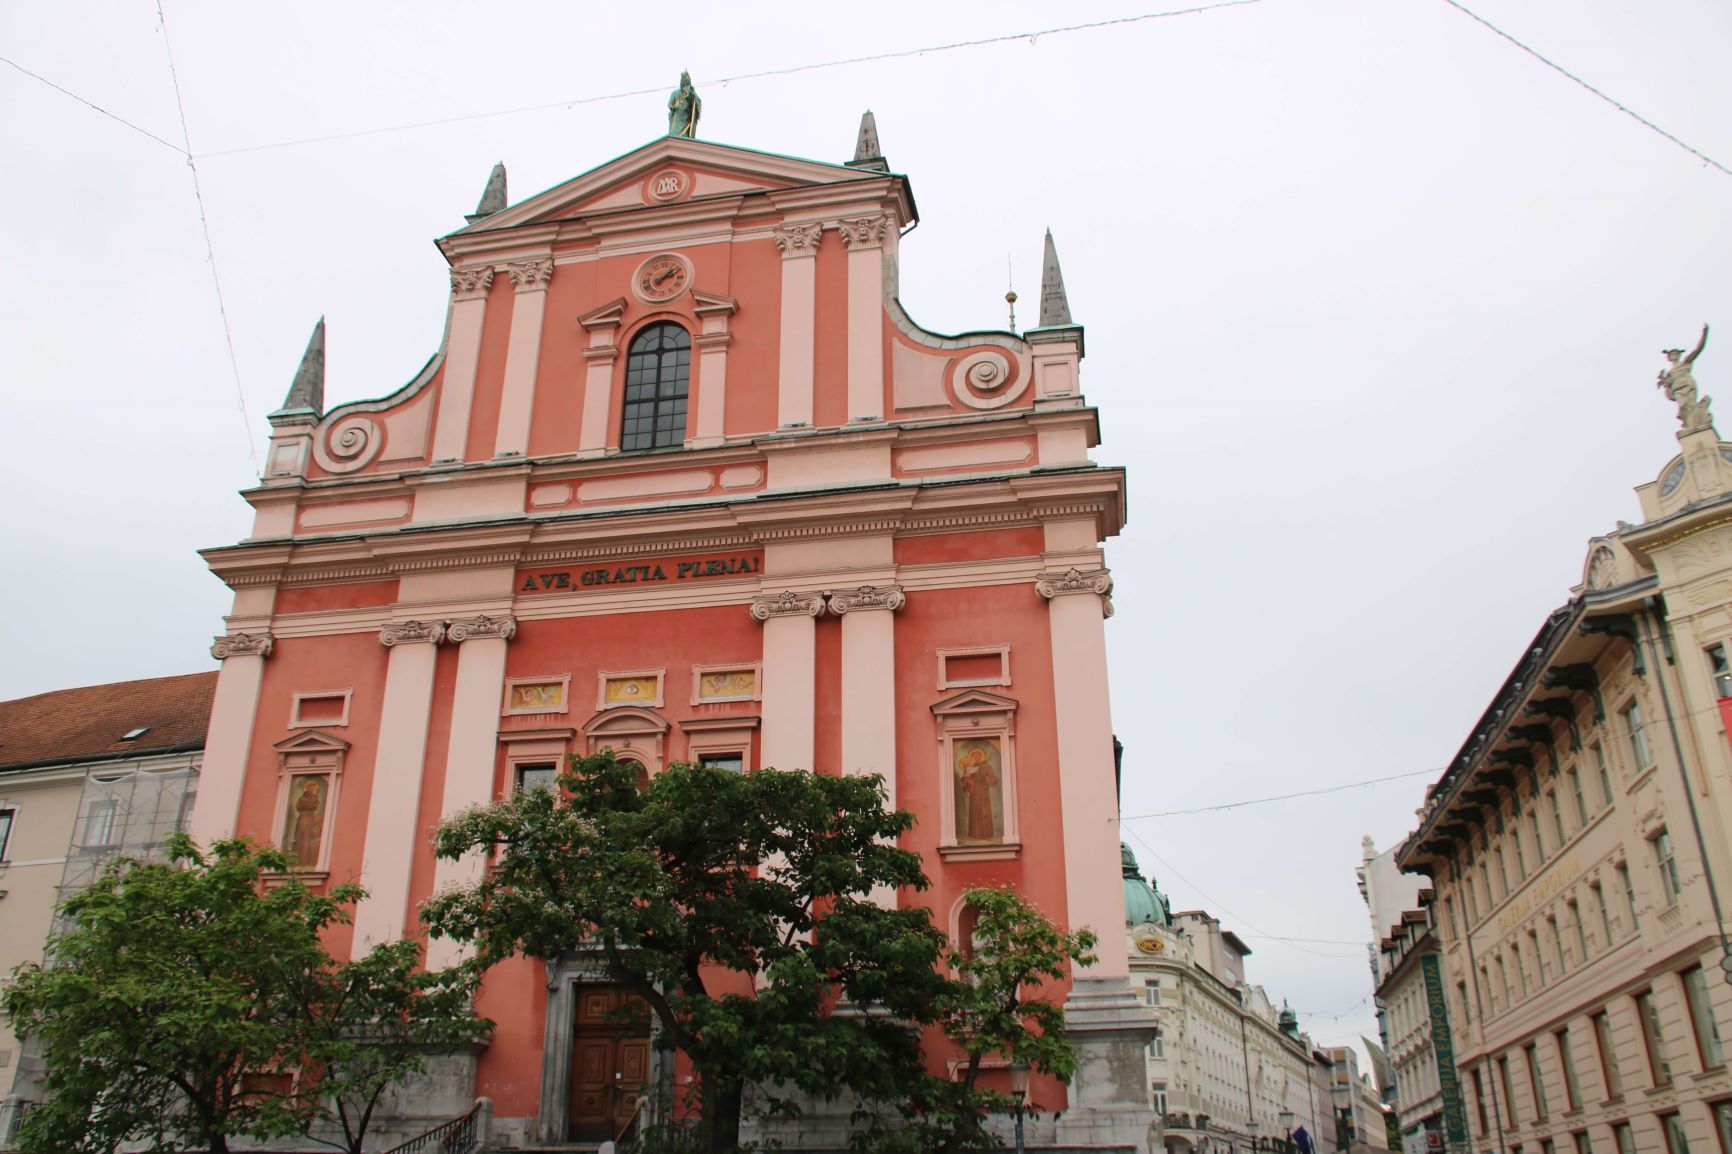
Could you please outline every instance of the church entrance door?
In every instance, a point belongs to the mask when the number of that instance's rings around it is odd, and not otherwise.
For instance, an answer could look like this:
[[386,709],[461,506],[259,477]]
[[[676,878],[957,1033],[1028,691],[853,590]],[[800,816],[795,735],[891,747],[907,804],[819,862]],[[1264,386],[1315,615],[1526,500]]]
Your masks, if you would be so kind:
[[647,1009],[642,1000],[611,985],[583,984],[577,988],[574,1030],[570,1103],[570,1140],[589,1142],[616,1139],[631,1121],[649,1074],[649,1025]]

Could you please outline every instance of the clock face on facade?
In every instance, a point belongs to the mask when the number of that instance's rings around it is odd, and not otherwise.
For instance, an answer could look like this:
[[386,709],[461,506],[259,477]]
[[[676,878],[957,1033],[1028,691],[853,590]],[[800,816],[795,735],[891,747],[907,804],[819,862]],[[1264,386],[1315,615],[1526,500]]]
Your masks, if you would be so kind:
[[640,297],[649,302],[663,302],[676,297],[687,288],[691,273],[685,262],[670,253],[649,258],[636,273],[635,288]]

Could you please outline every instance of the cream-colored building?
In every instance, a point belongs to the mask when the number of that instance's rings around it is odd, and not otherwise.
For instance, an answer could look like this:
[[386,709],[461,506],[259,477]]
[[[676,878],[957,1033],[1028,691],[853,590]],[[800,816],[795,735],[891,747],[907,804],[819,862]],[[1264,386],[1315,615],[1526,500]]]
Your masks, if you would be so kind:
[[1168,1154],[1236,1154],[1275,1149],[1301,1127],[1316,1139],[1316,1154],[1335,1154],[1327,1065],[1288,1009],[1277,1010],[1263,989],[1246,981],[1244,960],[1252,951],[1217,919],[1200,910],[1171,913],[1160,891],[1142,878],[1130,849],[1122,849],[1132,984],[1141,988],[1160,1030],[1148,1049],[1148,1078]]
[[[1436,936],[1432,933],[1430,903],[1409,913],[1380,943],[1380,980],[1376,990],[1381,1022],[1387,1041],[1387,1061],[1394,1080],[1390,1099],[1397,1116],[1402,1154],[1459,1154],[1461,1148],[1451,1141],[1446,1114],[1446,1084],[1456,1078],[1446,1004],[1441,1015],[1428,996],[1427,969],[1440,969]],[[1465,1137],[1465,1113],[1457,1113],[1458,1136]],[[1459,1081],[1451,1088],[1459,1103]]]
[[[24,963],[42,960],[58,903],[89,881],[119,853],[142,858],[158,852],[168,833],[184,828],[191,811],[216,679],[214,672],[76,688],[0,703],[0,976]],[[0,1103],[0,1147],[9,1146],[21,1105],[34,1099],[39,1072],[29,1047],[14,1035],[9,1021],[0,1015],[0,1086],[8,1091]]]
[[1673,349],[1661,385],[1680,408],[1680,450],[1638,494],[1642,520],[1590,541],[1580,583],[1543,624],[1427,799],[1419,827],[1399,851],[1402,868],[1431,876],[1436,894],[1436,925],[1474,1149],[1526,1154],[1723,1154],[1732,1149],[1732,1083],[1724,1041],[1732,1012],[1721,887],[1732,875],[1726,827],[1732,812],[1732,755],[1726,723],[1732,685],[1732,444],[1721,441],[1689,375],[1693,358]]

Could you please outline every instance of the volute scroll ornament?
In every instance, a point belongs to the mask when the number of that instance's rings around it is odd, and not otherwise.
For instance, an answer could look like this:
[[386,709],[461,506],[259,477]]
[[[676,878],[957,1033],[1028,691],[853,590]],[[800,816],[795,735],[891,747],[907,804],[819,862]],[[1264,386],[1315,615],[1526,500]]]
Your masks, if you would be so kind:
[[211,655],[219,661],[235,656],[257,656],[264,659],[269,656],[274,646],[274,637],[268,632],[253,634],[242,632],[235,634],[215,637],[211,649]]
[[869,585],[850,590],[829,593],[829,611],[839,616],[855,610],[885,610],[893,612],[902,608],[906,600],[902,586],[875,587]]
[[785,591],[779,594],[762,594],[754,597],[749,610],[752,617],[760,622],[774,617],[793,616],[821,617],[825,607],[825,595],[817,592],[805,592]]
[[1113,582],[1110,571],[1104,568],[1086,571],[1072,567],[1062,574],[1043,576],[1036,581],[1036,592],[1044,599],[1051,600],[1059,596],[1078,594],[1096,594],[1102,598],[1103,616],[1111,617],[1114,611],[1111,597]]
[[356,471],[371,463],[383,448],[385,435],[379,423],[366,415],[354,414],[342,418],[317,433],[313,441],[313,455],[320,467],[333,474],[341,474]]
[[383,647],[390,648],[400,644],[423,643],[438,645],[447,638],[447,625],[446,621],[432,621],[409,620],[400,622],[391,622],[382,627],[380,634],[380,642]]
[[471,618],[450,622],[446,630],[446,638],[455,645],[471,639],[497,638],[508,642],[515,636],[517,621],[509,615],[495,618],[484,614]]

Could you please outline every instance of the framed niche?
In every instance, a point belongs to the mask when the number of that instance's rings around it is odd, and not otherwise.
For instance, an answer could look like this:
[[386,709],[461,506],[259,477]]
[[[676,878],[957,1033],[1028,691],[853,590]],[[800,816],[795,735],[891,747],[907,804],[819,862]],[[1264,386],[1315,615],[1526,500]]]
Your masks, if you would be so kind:
[[332,836],[342,781],[344,761],[350,746],[347,741],[317,729],[309,729],[275,744],[279,768],[279,782],[271,838],[281,851],[291,858],[291,871],[310,880],[321,879],[328,874]]
[[668,721],[653,710],[626,705],[600,711],[582,727],[582,749],[586,755],[612,749],[618,761],[635,763],[639,768],[639,784],[644,784],[666,764]]
[[931,706],[936,722],[941,828],[939,851],[944,860],[990,860],[1015,858],[1020,852],[1016,781],[1015,716],[1018,704],[1014,699],[980,689],[968,689]]
[[566,713],[569,707],[569,674],[555,676],[533,677],[512,677],[506,679],[502,715],[509,716]]
[[734,702],[754,702],[761,699],[762,668],[760,662],[727,664],[697,665],[692,666],[692,706]]
[[597,709],[632,708],[658,709],[664,707],[665,668],[619,671],[603,671],[598,674]]
[[349,721],[350,705],[353,692],[352,688],[328,691],[312,692],[297,692],[293,694],[289,728],[347,727]]
[[1011,684],[1009,644],[963,648],[937,648],[938,672],[937,687],[940,691],[970,687],[1007,686]]

